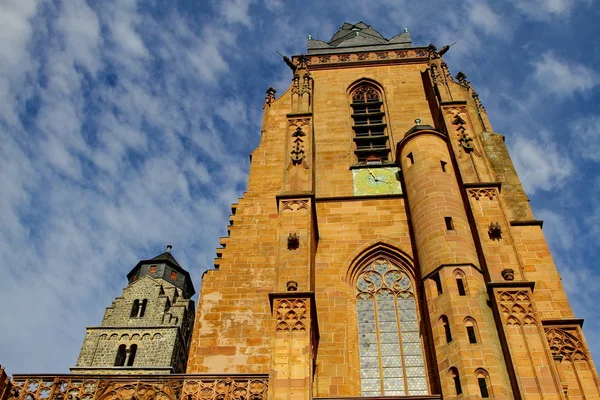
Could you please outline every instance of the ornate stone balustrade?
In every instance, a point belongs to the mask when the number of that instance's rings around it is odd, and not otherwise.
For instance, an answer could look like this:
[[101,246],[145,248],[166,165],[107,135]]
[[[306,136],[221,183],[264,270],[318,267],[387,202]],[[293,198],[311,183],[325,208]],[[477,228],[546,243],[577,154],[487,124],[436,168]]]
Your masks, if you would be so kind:
[[236,375],[230,376],[198,375],[49,375],[14,375],[12,383],[12,387],[8,396],[8,400],[40,400],[44,399],[55,400],[267,400],[268,380],[268,375]]

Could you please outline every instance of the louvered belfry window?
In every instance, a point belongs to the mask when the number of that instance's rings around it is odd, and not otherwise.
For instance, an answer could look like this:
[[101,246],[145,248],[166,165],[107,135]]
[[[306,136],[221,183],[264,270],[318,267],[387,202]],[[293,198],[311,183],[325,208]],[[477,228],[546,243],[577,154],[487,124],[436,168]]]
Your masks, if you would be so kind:
[[419,331],[419,324],[414,283],[407,273],[382,257],[369,264],[358,277],[356,287],[358,323],[361,388],[362,396],[387,396],[428,395],[428,389],[422,344]]
[[372,161],[384,163],[388,161],[390,151],[386,131],[385,114],[383,110],[383,103],[381,93],[372,85],[365,83],[352,90],[351,101],[355,149],[355,153],[359,163],[367,163],[367,161]]

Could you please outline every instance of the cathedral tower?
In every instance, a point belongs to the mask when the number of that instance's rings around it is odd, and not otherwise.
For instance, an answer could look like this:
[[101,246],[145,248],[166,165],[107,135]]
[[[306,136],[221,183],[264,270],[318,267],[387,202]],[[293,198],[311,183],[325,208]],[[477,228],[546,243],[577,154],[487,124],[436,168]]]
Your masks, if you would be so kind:
[[76,367],[71,368],[71,373],[100,374],[165,374],[185,372],[194,318],[194,303],[191,299],[195,292],[190,276],[179,264],[173,256],[169,245],[167,251],[149,260],[142,260],[127,275],[128,285],[108,308],[100,325],[88,328]]
[[222,238],[214,268],[204,276],[187,368],[189,374],[269,374],[269,399],[291,399],[423,395],[454,398],[548,399],[600,399],[597,374],[581,330],[582,321],[574,316],[542,232],[542,222],[535,219],[505,146],[503,136],[493,131],[481,101],[464,74],[452,76],[442,56],[449,48],[413,47],[408,31],[387,39],[365,23],[344,24],[328,42],[309,39],[308,54],[286,59],[292,75],[291,86],[277,99],[273,88],[267,91],[260,144],[253,153],[247,193],[233,206],[228,238]]

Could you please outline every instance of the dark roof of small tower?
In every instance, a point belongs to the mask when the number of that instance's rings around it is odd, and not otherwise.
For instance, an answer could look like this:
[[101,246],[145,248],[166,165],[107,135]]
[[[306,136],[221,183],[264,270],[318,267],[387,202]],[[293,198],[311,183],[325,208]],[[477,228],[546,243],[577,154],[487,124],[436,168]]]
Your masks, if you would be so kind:
[[182,271],[183,269],[171,253],[170,251],[165,251],[165,252],[152,258],[151,260],[158,261],[164,261],[172,263],[174,266],[179,267]]
[[308,45],[308,54],[328,54],[343,53],[366,50],[388,50],[413,47],[410,35],[406,29],[401,33],[388,40],[377,31],[370,26],[361,21],[357,24],[353,24],[345,22],[338,30],[328,42],[309,38]]
[[149,265],[160,264],[165,264],[173,270],[181,274],[180,278],[178,274],[174,280],[165,268],[157,271],[157,274],[152,274],[157,278],[164,279],[169,282],[180,288],[183,292],[184,297],[191,298],[195,293],[193,283],[189,274],[177,261],[171,253],[172,246],[168,245],[166,251],[148,260],[140,260],[137,264],[127,275],[129,283],[146,275],[150,275],[149,270]]

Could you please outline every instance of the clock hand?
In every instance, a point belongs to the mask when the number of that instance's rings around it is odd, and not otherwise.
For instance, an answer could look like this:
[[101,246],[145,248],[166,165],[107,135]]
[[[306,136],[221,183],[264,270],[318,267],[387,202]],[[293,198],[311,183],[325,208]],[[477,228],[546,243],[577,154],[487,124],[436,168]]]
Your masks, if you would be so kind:
[[375,181],[379,181],[379,180],[373,173],[369,167],[368,170],[370,174],[375,180]]

